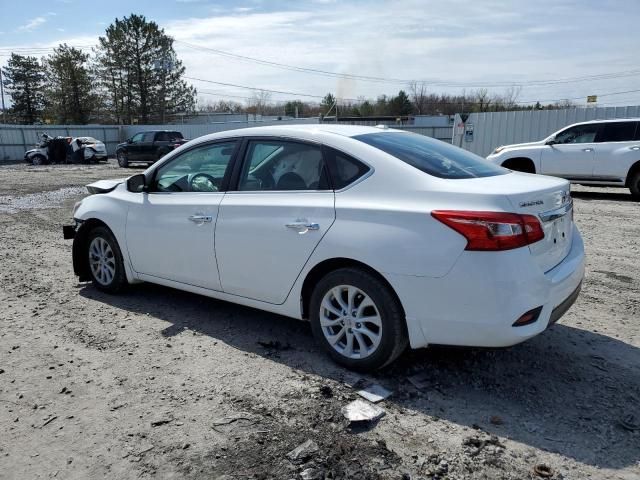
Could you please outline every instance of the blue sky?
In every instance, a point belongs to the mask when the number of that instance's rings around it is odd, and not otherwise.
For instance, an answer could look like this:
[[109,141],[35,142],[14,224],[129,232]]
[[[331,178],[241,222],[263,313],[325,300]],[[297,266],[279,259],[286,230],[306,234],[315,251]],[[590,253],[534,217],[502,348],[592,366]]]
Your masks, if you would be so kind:
[[[330,91],[346,98],[396,93],[404,85],[393,81],[380,83],[341,79],[279,69],[192,49],[187,43],[282,63],[327,71],[388,78],[426,80],[430,91],[456,93],[467,92],[486,84],[524,83],[517,100],[551,100],[640,89],[640,66],[637,61],[640,48],[640,36],[635,34],[640,20],[640,2],[633,0],[543,0],[531,1],[509,0],[436,0],[358,1],[310,0],[293,2],[253,0],[227,1],[188,0],[91,2],[78,0],[1,0],[0,65],[7,61],[6,52],[15,48],[41,53],[62,42],[89,48],[114,18],[138,12],[155,21],[177,40],[175,46],[191,77],[244,85],[320,95]],[[200,97],[204,101],[226,97],[240,101],[251,93],[238,88],[193,82],[200,91],[214,92]],[[599,97],[600,105],[640,104],[640,92]],[[594,80],[532,85],[532,81],[561,79],[633,71],[639,72]],[[501,94],[506,86],[494,86],[489,91]],[[287,96],[275,94],[272,100],[281,100]]]

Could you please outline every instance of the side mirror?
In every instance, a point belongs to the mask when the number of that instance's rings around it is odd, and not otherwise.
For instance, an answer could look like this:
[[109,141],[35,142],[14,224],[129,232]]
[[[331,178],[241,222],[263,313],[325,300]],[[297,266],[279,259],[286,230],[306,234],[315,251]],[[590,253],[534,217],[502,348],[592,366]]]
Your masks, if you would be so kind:
[[558,143],[557,142],[555,139],[556,138],[552,138],[548,140],[545,144],[551,146],[552,146]]
[[128,192],[139,193],[147,191],[147,182],[145,174],[136,174],[129,178],[126,183]]
[[132,142],[132,138],[128,138],[126,141],[126,143],[131,144]]

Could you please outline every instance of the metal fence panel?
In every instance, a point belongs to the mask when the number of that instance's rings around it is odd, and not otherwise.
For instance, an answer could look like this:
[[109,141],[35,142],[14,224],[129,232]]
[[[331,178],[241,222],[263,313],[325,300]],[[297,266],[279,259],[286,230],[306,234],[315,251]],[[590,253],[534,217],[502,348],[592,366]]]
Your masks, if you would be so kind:
[[558,110],[495,112],[471,113],[466,122],[474,125],[473,141],[462,141],[462,147],[484,157],[490,154],[492,150],[501,145],[529,142],[540,140],[568,125],[575,123],[599,119],[635,118],[640,117],[640,106],[622,106],[618,107],[593,107]]

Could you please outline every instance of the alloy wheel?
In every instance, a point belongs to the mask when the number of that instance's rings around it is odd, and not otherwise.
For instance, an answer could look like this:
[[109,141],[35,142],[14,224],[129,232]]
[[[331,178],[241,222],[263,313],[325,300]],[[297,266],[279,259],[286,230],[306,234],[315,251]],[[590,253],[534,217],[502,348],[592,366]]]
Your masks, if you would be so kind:
[[382,322],[378,308],[370,297],[363,291],[355,286],[347,285],[339,285],[326,292],[320,305],[320,326],[326,340],[332,348],[345,357],[355,359],[363,359],[374,353],[380,344],[382,337]]
[[112,282],[115,276],[116,270],[116,260],[112,249],[108,242],[103,237],[95,237],[90,244],[89,249],[89,262],[92,274],[96,281],[102,285],[109,286]]

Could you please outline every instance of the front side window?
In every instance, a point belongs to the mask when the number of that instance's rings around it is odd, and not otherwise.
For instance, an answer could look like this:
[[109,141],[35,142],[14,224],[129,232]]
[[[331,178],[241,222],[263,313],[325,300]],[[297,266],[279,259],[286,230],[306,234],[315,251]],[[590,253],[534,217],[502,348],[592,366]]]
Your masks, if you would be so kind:
[[592,143],[594,142],[599,126],[598,124],[586,124],[582,125],[578,125],[565,130],[556,135],[555,139],[555,143],[560,144],[569,144]]
[[633,141],[635,137],[637,122],[610,122],[602,124],[600,129],[596,138],[596,142],[600,143],[607,142],[620,142]]
[[145,133],[143,138],[142,141],[145,142],[149,142],[149,143],[154,141],[155,134],[152,132],[147,132],[149,133]]
[[358,135],[353,138],[379,149],[418,169],[427,174],[442,178],[453,179],[462,179],[493,176],[511,173],[506,169],[492,164],[480,157],[472,153],[441,141],[417,134],[404,132],[381,132]]
[[142,141],[144,134],[145,133],[138,133],[134,135],[131,140],[131,143],[138,143]]
[[251,141],[248,145],[244,166],[240,177],[239,190],[244,191],[262,191],[269,190],[273,191],[292,190],[325,190],[330,189],[328,178],[328,174],[323,157],[322,150],[319,146],[280,140],[266,140],[264,141]]
[[183,153],[168,163],[159,167],[156,173],[152,191],[163,192],[219,192],[236,146],[236,141],[226,142],[200,146]]

